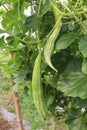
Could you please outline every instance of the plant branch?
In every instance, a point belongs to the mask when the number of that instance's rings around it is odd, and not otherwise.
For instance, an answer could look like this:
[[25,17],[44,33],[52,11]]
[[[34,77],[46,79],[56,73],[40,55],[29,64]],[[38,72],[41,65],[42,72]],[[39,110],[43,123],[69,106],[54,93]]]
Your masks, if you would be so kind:
[[64,8],[66,8],[67,11],[74,17],[78,24],[82,27],[85,32],[86,34],[87,32],[87,31],[83,24],[82,24],[81,20],[79,20],[73,12],[60,0],[59,0],[61,4]]

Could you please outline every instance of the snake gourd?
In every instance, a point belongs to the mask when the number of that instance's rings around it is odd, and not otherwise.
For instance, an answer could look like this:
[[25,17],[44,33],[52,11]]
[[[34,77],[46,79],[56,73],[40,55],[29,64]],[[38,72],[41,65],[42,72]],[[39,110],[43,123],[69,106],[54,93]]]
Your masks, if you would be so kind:
[[52,4],[51,4],[55,19],[55,24],[52,30],[51,31],[51,32],[48,38],[47,39],[46,44],[44,48],[44,55],[46,63],[54,70],[57,71],[53,66],[51,62],[51,57],[54,47],[55,42],[58,36],[61,29],[62,23],[62,19],[61,21],[62,16],[60,10],[59,10],[55,1],[54,0]]

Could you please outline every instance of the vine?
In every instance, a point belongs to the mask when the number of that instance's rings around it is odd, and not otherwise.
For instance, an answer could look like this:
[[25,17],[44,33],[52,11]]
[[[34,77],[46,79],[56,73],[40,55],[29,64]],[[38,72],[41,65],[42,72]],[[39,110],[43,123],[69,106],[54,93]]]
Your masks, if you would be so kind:
[[[22,0],[24,1],[18,0],[7,0],[3,2],[0,1],[1,8],[0,9],[1,26],[4,28],[0,30],[0,33],[7,33],[8,35],[5,41],[5,36],[0,38],[0,67],[2,74],[8,83],[8,87],[5,87],[4,84],[1,85],[0,90],[8,89],[12,91],[19,92],[21,96],[24,92],[26,96],[27,94],[27,99],[30,99],[31,105],[33,110],[39,115],[39,119],[42,120],[42,115],[45,123],[53,117],[52,118],[53,123],[51,123],[51,128],[55,130],[56,125],[63,122],[68,125],[68,130],[86,130],[87,128],[87,68],[87,2],[84,0],[69,0],[65,2],[61,0],[51,0],[53,1],[47,0]],[[41,65],[40,64],[36,65],[37,57],[42,51],[41,57],[42,61],[40,61]],[[7,58],[10,51],[14,51],[14,55],[12,59]],[[24,10],[30,8],[29,16],[24,15]],[[11,75],[12,73],[14,77],[14,82],[16,84],[12,86],[12,79]],[[8,10],[6,5],[12,8]],[[48,113],[44,116],[44,110]],[[38,69],[39,70],[34,69],[35,65]],[[45,105],[42,105],[43,100]],[[36,98],[32,95],[35,94]],[[36,87],[39,91],[36,91]],[[7,81],[9,77],[9,82]],[[43,129],[45,127],[42,125]],[[4,6],[4,8],[1,7]]]

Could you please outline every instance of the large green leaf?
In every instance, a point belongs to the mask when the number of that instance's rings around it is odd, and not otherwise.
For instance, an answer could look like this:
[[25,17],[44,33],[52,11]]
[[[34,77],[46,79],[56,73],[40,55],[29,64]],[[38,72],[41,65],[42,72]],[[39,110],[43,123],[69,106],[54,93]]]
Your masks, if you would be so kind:
[[85,36],[80,40],[79,44],[79,48],[84,57],[87,57],[87,35]]
[[75,109],[73,109],[69,111],[67,115],[67,119],[66,122],[69,126],[69,130],[87,130],[87,123],[86,125],[87,121],[87,120],[84,120],[84,117],[81,112]]
[[75,59],[71,61],[68,66],[64,72],[60,77],[60,79],[59,79],[57,88],[63,92],[66,94],[64,95],[75,97],[79,97],[83,99],[87,98],[87,75],[83,74],[81,71],[82,64],[82,60],[78,59]]
[[85,58],[83,59],[82,68],[82,72],[85,74],[87,74],[87,58]]
[[56,41],[56,45],[55,49],[59,51],[59,50],[64,49],[65,49],[73,43],[74,43],[76,39],[77,39],[79,35],[75,33],[67,33],[69,34],[65,34],[60,37],[60,39],[58,39],[57,43]]

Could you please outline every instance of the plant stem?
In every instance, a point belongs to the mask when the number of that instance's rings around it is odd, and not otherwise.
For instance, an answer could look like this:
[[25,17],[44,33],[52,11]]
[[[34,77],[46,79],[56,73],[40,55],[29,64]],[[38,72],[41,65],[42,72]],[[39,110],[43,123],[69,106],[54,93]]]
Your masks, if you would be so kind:
[[39,2],[38,13],[38,17],[40,13],[40,11],[42,0],[40,0]]
[[19,97],[17,92],[13,92],[13,94],[15,106],[16,113],[18,126],[19,128],[19,130],[24,130],[23,126],[22,121],[20,110]]
[[[15,107],[17,120],[18,125],[19,129],[20,130],[24,130],[22,122],[21,114],[20,109],[19,97],[17,92],[13,92],[13,95]],[[12,59],[14,54],[12,53],[14,52],[10,51],[9,56],[10,59]],[[14,81],[13,84],[14,86]]]
[[52,130],[55,130],[55,118],[53,116],[52,126]]
[[62,2],[60,1],[62,0],[59,0],[61,4],[62,5],[63,5],[70,14],[74,17],[77,22],[82,28],[85,32],[86,34],[87,32],[87,31],[83,24],[82,24],[81,20],[78,19],[75,14],[73,14],[71,10]]

